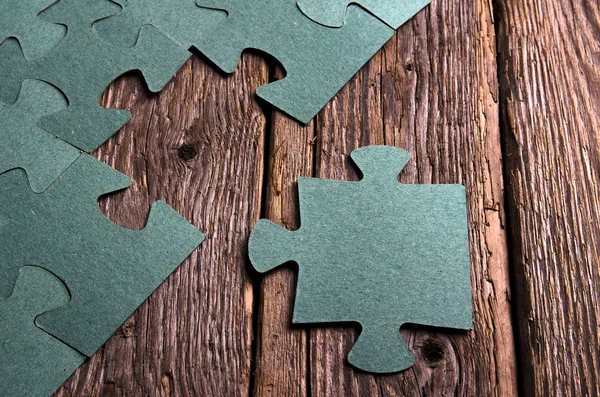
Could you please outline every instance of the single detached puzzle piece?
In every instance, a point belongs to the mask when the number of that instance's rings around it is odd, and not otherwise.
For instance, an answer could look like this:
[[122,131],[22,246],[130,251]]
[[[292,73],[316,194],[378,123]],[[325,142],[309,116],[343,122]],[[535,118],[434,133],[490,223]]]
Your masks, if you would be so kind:
[[156,92],[164,86],[189,57],[190,53],[150,26],[143,27],[135,47],[127,48],[107,42],[94,33],[91,27],[93,22],[105,16],[114,14],[116,5],[105,0],[61,0],[43,13],[40,17],[52,22],[65,24],[69,29],[65,38],[46,56],[32,60],[26,60],[16,40],[7,40],[0,48],[0,81],[4,81],[0,88],[0,99],[10,103],[24,79],[39,79],[58,87],[67,97],[70,106],[63,111],[45,117],[39,121],[40,127],[79,148],[88,152],[95,149],[119,129],[131,117],[128,111],[102,108],[98,103],[102,93],[109,83],[127,71],[138,70],[142,72],[150,90]]
[[9,38],[13,37],[18,39],[22,46],[23,52],[26,58],[31,59],[41,56],[58,44],[65,34],[66,30],[65,26],[48,22],[39,18],[38,14],[50,6],[57,0],[3,0],[0,3],[0,43]]
[[349,7],[346,25],[339,29],[331,29],[318,24],[307,18],[298,8],[295,0],[262,0],[258,1],[236,0],[198,0],[197,5],[228,11],[227,19],[208,32],[197,48],[227,74],[235,70],[241,54],[245,49],[258,49],[275,57],[283,66],[286,72],[286,78],[256,89],[258,96],[302,122],[308,123],[322,108],[387,41],[395,31],[358,7]]
[[32,190],[38,193],[43,191],[59,177],[80,155],[80,151],[63,141],[39,128],[36,122],[42,117],[65,109],[68,104],[61,92],[47,83],[37,80],[26,80],[22,86],[17,102],[12,105],[5,105],[0,102],[0,139],[2,143],[0,147],[0,173],[16,168],[22,168],[26,171]]
[[101,37],[106,38],[112,42],[131,47],[136,43],[141,28],[145,25],[152,25],[169,38],[186,48],[195,47],[202,39],[205,33],[226,19],[226,13],[218,10],[208,10],[197,6],[194,0],[118,0],[117,3],[121,5],[122,10],[119,14],[100,20],[94,24],[94,29]]
[[297,4],[301,11],[309,18],[316,22],[329,27],[339,27],[343,26],[345,21],[347,8],[352,4],[359,4],[393,29],[397,29],[411,18],[424,7],[430,3],[430,0],[360,0],[356,1],[348,0],[298,0]]
[[36,322],[39,327],[86,355],[92,355],[135,310],[204,239],[202,234],[163,202],[153,204],[145,229],[139,231],[125,229],[113,223],[104,216],[97,203],[98,196],[127,187],[130,182],[128,178],[87,154],[83,154],[42,194],[33,193],[22,170],[18,169],[0,175],[0,209],[10,215],[11,221],[0,229],[0,293],[7,296],[20,267],[27,264],[35,264],[52,272],[64,280],[71,294],[71,301],[66,305],[40,315]]
[[38,267],[26,266],[21,268],[10,298],[0,298],[0,392],[3,396],[20,397],[46,397],[52,394],[84,360],[84,356],[42,330],[35,325],[35,317],[42,313],[68,304],[70,297],[68,289],[55,275]]
[[407,323],[469,330],[472,325],[470,271],[465,192],[463,185],[408,185],[398,183],[397,176],[409,159],[409,153],[397,148],[382,146],[371,146],[352,151],[352,158],[364,175],[360,182],[351,182],[305,178],[299,180],[301,227],[296,231],[288,231],[265,220],[260,220],[251,233],[249,244],[250,261],[261,274],[288,261],[297,261],[299,269],[293,323],[358,322],[362,327],[362,331],[347,360],[356,367],[369,372],[388,373],[406,369],[415,361],[399,333],[400,326]]

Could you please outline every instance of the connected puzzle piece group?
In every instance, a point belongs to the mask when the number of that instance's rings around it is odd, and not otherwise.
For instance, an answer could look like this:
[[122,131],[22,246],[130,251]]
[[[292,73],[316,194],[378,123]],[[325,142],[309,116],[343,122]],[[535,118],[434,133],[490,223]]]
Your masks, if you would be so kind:
[[102,91],[115,78],[130,70],[141,70],[151,90],[158,91],[189,57],[189,53],[153,28],[145,26],[134,48],[121,47],[102,39],[93,32],[92,25],[97,19],[114,14],[119,9],[107,1],[83,0],[62,0],[53,4],[38,1],[8,2],[0,6],[0,215],[0,233],[3,243],[0,249],[0,394],[14,396],[46,396],[51,394],[87,356],[93,354],[135,310],[204,239],[203,234],[161,201],[153,205],[146,228],[139,231],[127,230],[109,221],[97,206],[99,196],[127,187],[130,179],[84,152],[94,150],[129,119],[128,112],[101,108],[98,103]]
[[36,123],[39,118],[67,109],[67,102],[56,88],[41,80],[26,80],[13,105],[0,104],[0,200],[0,235],[3,243],[0,248],[0,390],[10,396],[48,396],[79,366],[86,356],[92,355],[135,310],[204,239],[202,234],[163,202],[157,202],[152,206],[146,227],[139,231],[125,229],[108,220],[97,205],[99,196],[128,187],[129,178],[40,128]]

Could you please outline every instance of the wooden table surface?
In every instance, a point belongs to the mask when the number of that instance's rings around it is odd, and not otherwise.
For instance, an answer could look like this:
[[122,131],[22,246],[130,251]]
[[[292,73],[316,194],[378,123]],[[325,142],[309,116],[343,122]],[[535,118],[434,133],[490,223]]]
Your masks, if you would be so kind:
[[[133,178],[131,189],[103,199],[101,205],[111,220],[130,228],[143,228],[151,201],[165,200],[207,235],[207,240],[137,311],[93,358],[89,359],[58,392],[57,396],[404,396],[583,396],[600,394],[599,326],[600,322],[599,228],[600,6],[598,0],[436,0],[405,25],[309,125],[303,126],[254,98],[255,88],[283,76],[275,60],[258,53],[245,53],[234,76],[221,75],[204,57],[195,54],[160,94],[150,95],[138,75],[123,76],[106,90],[103,105],[131,110],[134,118],[95,154],[102,160]],[[357,175],[347,158],[352,149],[371,144],[397,145],[414,156],[400,177],[404,183],[462,183],[467,187],[474,325],[472,332],[437,331],[412,325],[401,330],[416,358],[414,367],[398,375],[376,376],[356,371],[344,360],[358,333],[350,326],[313,328],[289,326],[296,282],[294,265],[261,277],[249,270],[246,243],[252,225],[263,216],[292,230],[298,227],[296,182],[298,175],[356,181]]]

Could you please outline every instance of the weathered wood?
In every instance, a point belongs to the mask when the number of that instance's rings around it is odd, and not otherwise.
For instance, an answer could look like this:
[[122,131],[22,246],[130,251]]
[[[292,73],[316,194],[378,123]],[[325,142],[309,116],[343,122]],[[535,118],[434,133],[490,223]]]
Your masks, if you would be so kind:
[[573,396],[600,395],[600,361],[598,332],[600,327],[600,287],[598,235],[600,237],[599,188],[600,75],[599,66],[600,9],[597,1],[589,0],[555,1],[532,0],[499,0],[497,13],[503,137],[507,183],[507,216],[511,233],[511,257],[515,284],[514,299],[517,310],[520,371],[522,393],[528,396],[554,395]]
[[[280,268],[265,275],[260,286],[257,336],[256,345],[255,396],[287,396],[306,397],[308,374],[307,328],[291,327],[293,304],[295,293],[297,266]],[[300,226],[298,207],[298,195],[296,182],[299,176],[312,176],[312,169],[314,129],[312,123],[307,126],[302,126],[276,110],[272,115],[268,154],[267,158],[268,170],[266,177],[266,192],[264,204],[264,217],[290,230],[295,230]],[[279,71],[277,78],[283,76]]]
[[470,332],[434,332],[418,327],[406,327],[402,333],[417,358],[413,368],[399,375],[374,376],[354,371],[343,361],[355,340],[357,333],[346,328],[313,329],[310,339],[312,395],[390,395],[466,395],[507,396],[516,395],[516,364],[511,319],[506,234],[504,226],[502,165],[498,121],[495,39],[490,3],[486,1],[462,2],[442,0],[435,2],[400,30],[381,54],[375,57],[320,115],[317,124],[316,174],[320,177],[339,179],[357,179],[356,170],[349,164],[347,156],[354,148],[369,144],[398,145],[410,151],[413,157],[400,180],[406,183],[465,183],[468,194],[474,309],[474,330]]
[[134,118],[98,152],[98,157],[133,178],[132,189],[106,199],[106,212],[110,218],[125,226],[139,228],[143,226],[150,203],[159,199],[165,200],[207,235],[206,241],[141,307],[103,348],[76,372],[56,395],[173,396],[243,396],[249,394],[251,372],[253,287],[246,270],[246,240],[251,227],[259,219],[264,159],[265,118],[253,95],[255,88],[268,82],[268,67],[258,56],[245,55],[236,73],[227,79],[197,57],[191,59],[159,96],[150,96],[136,78],[124,78],[113,84],[105,97],[105,105],[132,109]]

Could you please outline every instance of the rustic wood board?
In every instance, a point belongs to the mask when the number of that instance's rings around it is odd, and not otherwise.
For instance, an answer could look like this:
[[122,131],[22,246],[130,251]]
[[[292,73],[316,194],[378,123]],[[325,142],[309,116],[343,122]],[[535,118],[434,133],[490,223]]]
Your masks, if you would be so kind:
[[574,0],[563,2],[536,0],[500,0],[498,9],[499,23],[498,35],[503,141],[505,149],[505,171],[507,186],[507,209],[515,294],[516,322],[522,391],[524,395],[556,395],[573,396],[600,395],[600,349],[598,332],[600,328],[600,245],[599,181],[600,161],[599,153],[600,109],[600,4],[593,0]]
[[[103,105],[131,109],[134,119],[96,153],[99,158],[132,177],[133,188],[101,200],[107,217],[126,227],[142,228],[150,202],[163,198],[207,235],[207,240],[152,296],[93,358],[84,363],[55,396],[439,396],[588,395],[599,394],[600,372],[597,331],[600,325],[598,251],[595,236],[599,236],[598,139],[600,78],[598,74],[600,11],[594,0],[555,2],[544,0],[437,0],[406,24],[308,126],[301,125],[255,99],[253,89],[283,75],[276,62],[259,54],[245,54],[234,76],[222,76],[203,58],[195,54],[159,96],[148,93],[138,76],[126,76],[113,83],[104,94]],[[299,226],[295,180],[302,175],[353,181],[359,177],[346,156],[354,149],[371,143],[401,146],[414,156],[400,177],[403,183],[463,183],[467,187],[474,305],[474,329],[470,332],[439,332],[412,325],[401,330],[416,358],[415,367],[399,375],[375,376],[355,371],[343,360],[357,337],[357,330],[347,326],[314,328],[290,326],[296,276],[293,264],[261,277],[248,270],[246,240],[250,229],[261,216],[292,230]]]

